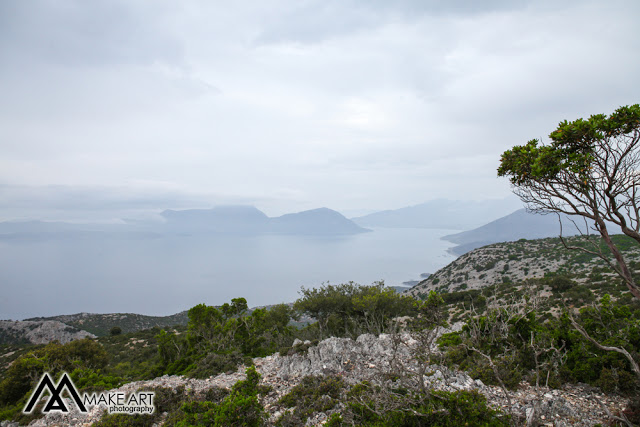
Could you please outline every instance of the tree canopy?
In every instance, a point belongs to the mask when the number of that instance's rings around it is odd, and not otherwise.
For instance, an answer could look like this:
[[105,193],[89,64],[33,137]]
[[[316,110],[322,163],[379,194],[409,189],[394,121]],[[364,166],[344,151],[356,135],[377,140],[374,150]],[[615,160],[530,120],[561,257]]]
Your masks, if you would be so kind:
[[557,128],[549,135],[551,142],[546,146],[536,139],[530,140],[527,144],[513,147],[502,154],[498,174],[509,178],[515,192],[526,204],[528,209],[535,212],[563,214],[572,217],[582,217],[590,227],[602,237],[615,261],[611,261],[603,252],[594,248],[592,252],[604,259],[623,278],[628,289],[636,298],[640,299],[640,288],[635,282],[623,256],[611,239],[607,224],[613,224],[640,244],[640,204],[638,198],[640,186],[640,105],[622,106],[610,115],[600,114],[593,115],[587,119],[560,122]]
[[330,336],[350,336],[354,338],[363,333],[379,334],[385,332],[391,325],[395,317],[410,315],[415,313],[416,307],[416,302],[412,297],[396,293],[393,289],[385,287],[384,282],[377,282],[369,286],[351,282],[344,284],[337,285],[325,284],[319,288],[301,289],[302,297],[295,302],[294,307],[298,311],[316,319],[321,337]]

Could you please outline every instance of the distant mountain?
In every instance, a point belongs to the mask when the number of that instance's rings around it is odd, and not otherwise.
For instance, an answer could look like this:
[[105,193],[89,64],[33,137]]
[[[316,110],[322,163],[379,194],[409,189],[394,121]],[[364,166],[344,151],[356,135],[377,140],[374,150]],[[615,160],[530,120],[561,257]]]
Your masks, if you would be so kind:
[[352,234],[365,232],[370,230],[362,228],[336,211],[326,208],[320,208],[292,214],[286,214],[279,217],[270,219],[269,230],[275,233],[298,234]]
[[253,206],[220,206],[209,209],[165,210],[160,215],[165,222],[151,222],[131,221],[121,224],[76,224],[60,222],[30,221],[21,222],[17,221],[0,222],[0,239],[27,238],[79,238],[99,235],[105,237],[109,236],[124,237],[158,237],[164,233],[206,233],[251,234],[269,233],[282,234],[306,234],[335,235],[354,234],[369,231],[359,226],[336,211],[326,208],[315,209],[271,218]]
[[387,210],[351,219],[357,224],[364,227],[417,228],[462,229],[468,229],[476,227],[498,218],[520,207],[522,203],[516,198],[511,197],[503,199],[478,201],[467,201],[439,199],[417,205],[394,210]]
[[[450,249],[453,254],[460,255],[488,244],[518,240],[523,238],[528,239],[535,239],[551,237],[556,237],[561,233],[557,215],[551,214],[545,215],[529,213],[523,208],[510,214],[475,229],[442,237],[443,239],[459,245]],[[563,219],[563,236],[572,236],[580,233],[569,219]]]
[[247,206],[224,206],[206,210],[201,209],[176,211],[170,210],[165,211],[161,214],[167,221],[166,226],[170,231],[198,232],[202,231],[209,232],[240,233],[254,234],[259,233],[292,234],[354,234],[368,231],[353,222],[334,210],[323,208],[288,214],[273,218],[268,217],[255,207]]

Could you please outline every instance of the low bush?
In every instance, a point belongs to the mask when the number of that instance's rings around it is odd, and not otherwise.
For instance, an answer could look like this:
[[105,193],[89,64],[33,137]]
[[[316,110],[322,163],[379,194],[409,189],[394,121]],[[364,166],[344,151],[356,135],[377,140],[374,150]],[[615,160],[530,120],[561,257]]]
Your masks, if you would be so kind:
[[292,410],[287,412],[277,421],[277,425],[282,426],[291,426],[304,425],[308,417],[317,412],[325,412],[335,407],[338,402],[345,387],[344,381],[338,376],[305,376],[300,383],[278,401],[278,404],[288,408],[296,407]]

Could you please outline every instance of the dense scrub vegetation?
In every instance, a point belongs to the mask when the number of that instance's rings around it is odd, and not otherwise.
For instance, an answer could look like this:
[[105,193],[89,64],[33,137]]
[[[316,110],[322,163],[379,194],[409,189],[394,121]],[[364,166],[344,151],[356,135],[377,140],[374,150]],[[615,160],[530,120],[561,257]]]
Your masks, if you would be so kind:
[[441,295],[449,307],[450,321],[464,321],[463,331],[444,335],[439,340],[441,348],[446,351],[445,363],[465,370],[485,383],[499,385],[502,380],[506,388],[513,389],[522,381],[555,387],[568,383],[586,383],[599,387],[604,391],[620,393],[630,396],[640,391],[640,385],[629,360],[619,352],[605,351],[579,333],[572,323],[571,318],[587,332],[595,341],[604,346],[626,349],[637,363],[640,359],[640,304],[628,293],[617,291],[614,297],[600,290],[597,294],[591,281],[580,285],[571,275],[552,273],[541,279],[529,279],[519,283],[503,283],[475,290],[446,293]]
[[301,291],[302,297],[295,302],[294,307],[298,312],[306,314],[318,321],[310,328],[317,329],[318,338],[325,338],[330,336],[347,337],[355,338],[363,333],[380,334],[390,329],[394,318],[414,314],[417,302],[413,298],[397,294],[392,288],[386,288],[381,281],[371,286],[362,286],[351,282],[346,284],[336,285],[327,284],[319,288],[307,289],[303,287]]

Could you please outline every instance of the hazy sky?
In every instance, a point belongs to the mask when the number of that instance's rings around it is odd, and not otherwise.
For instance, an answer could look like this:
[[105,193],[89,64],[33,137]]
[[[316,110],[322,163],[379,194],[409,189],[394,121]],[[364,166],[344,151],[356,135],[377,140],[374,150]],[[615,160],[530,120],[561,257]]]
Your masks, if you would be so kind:
[[352,215],[366,211],[402,207],[436,198],[469,199],[502,198],[511,194],[506,180],[495,178],[500,152],[535,137],[545,138],[560,120],[610,112],[617,107],[640,102],[640,2],[630,1],[351,1],[345,0],[237,1],[64,1],[0,1],[0,218],[109,219],[170,208],[207,207],[216,204],[252,204],[272,215],[324,206]]

